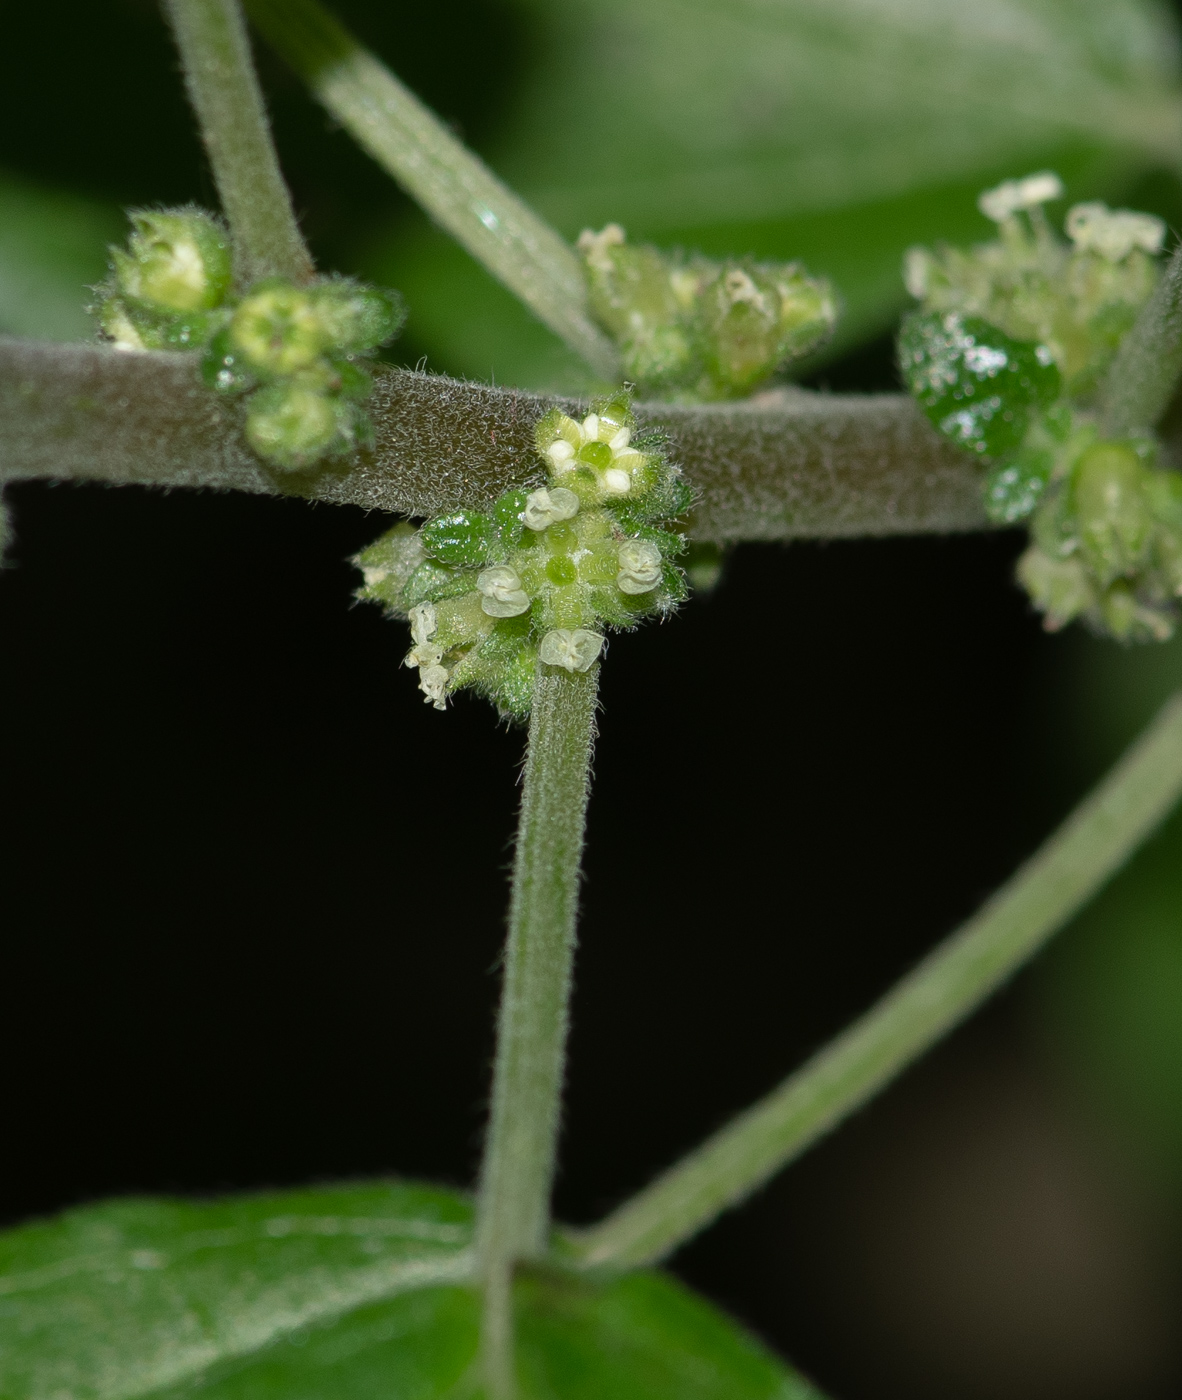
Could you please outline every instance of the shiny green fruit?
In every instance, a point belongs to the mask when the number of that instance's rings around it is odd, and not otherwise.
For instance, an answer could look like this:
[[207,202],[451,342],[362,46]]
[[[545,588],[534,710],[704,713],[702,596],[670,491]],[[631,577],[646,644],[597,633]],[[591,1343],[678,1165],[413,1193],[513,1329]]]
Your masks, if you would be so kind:
[[1061,394],[1061,376],[1046,345],[1015,340],[983,320],[954,313],[914,313],[904,321],[899,340],[900,365],[906,384],[936,429],[986,463],[1004,459],[1019,449],[1034,413],[1050,405]]

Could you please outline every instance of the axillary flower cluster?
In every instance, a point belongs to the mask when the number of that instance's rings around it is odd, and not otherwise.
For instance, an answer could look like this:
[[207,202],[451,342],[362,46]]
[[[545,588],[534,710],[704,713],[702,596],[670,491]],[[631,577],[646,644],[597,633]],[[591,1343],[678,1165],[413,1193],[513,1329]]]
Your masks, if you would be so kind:
[[625,377],[653,395],[706,400],[729,399],[749,394],[786,363],[817,347],[831,333],[837,318],[837,300],[827,280],[808,276],[799,263],[760,262],[753,259],[716,261],[627,242],[623,228],[610,223],[600,231],[584,230],[577,243],[585,262],[591,312],[619,346]]
[[680,471],[666,459],[660,437],[634,437],[634,422],[627,394],[597,402],[581,422],[553,409],[536,426],[536,448],[548,474],[545,484],[505,492],[489,510],[463,510],[433,518],[416,530],[404,523],[395,527],[356,558],[365,582],[357,597],[381,604],[391,615],[410,621],[413,645],[406,658],[427,701],[442,711],[449,695],[468,687],[490,698],[507,717],[528,715],[538,663],[574,673],[588,671],[601,655],[607,629],[630,629],[647,617],[666,615],[687,595],[686,579],[676,562],[687,546],[675,524],[691,504],[692,494]]
[[1099,422],[1098,403],[1103,381],[1125,335],[1157,285],[1166,226],[1152,215],[1109,209],[1099,202],[1075,204],[1065,217],[1066,242],[1053,231],[1042,207],[1065,192],[1057,175],[1043,173],[1004,183],[980,196],[979,207],[999,227],[996,240],[970,248],[911,249],[904,264],[907,288],[923,305],[902,324],[899,346],[901,368],[909,387],[936,428],[968,451],[986,468],[983,485],[986,510],[1001,525],[1029,521],[1033,541],[1018,565],[1019,576],[1052,631],[1079,617],[1095,630],[1125,640],[1167,639],[1175,628],[1182,589],[1182,474],[1163,465],[1160,445],[1151,435],[1107,439]]
[[398,294],[339,277],[317,277],[302,285],[271,278],[238,292],[233,288],[230,237],[220,221],[199,209],[132,212],[133,232],[127,249],[111,248],[112,276],[96,290],[95,312],[103,335],[120,350],[171,349],[200,353],[203,378],[210,388],[245,400],[245,434],[253,450],[268,464],[282,471],[299,471],[369,444],[372,434],[364,404],[372,385],[365,363],[398,333],[405,315]]

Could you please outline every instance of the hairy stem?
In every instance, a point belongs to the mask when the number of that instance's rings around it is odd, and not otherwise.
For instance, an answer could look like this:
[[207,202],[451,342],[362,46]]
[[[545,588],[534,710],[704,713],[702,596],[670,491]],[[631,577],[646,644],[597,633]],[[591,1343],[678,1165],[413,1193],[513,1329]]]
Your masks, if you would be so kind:
[[224,210],[234,237],[236,279],[242,287],[270,275],[302,282],[312,276],[313,264],[300,233],[271,139],[269,126],[238,0],[164,0],[182,58],[189,95],[196,112]]
[[867,1013],[791,1077],[597,1226],[572,1235],[576,1256],[584,1266],[634,1267],[657,1261],[743,1199],[872,1096],[978,1006],[1077,912],[1103,885],[1169,812],[1182,793],[1182,693],[1175,696],[1122,760],[1033,857],[975,915]]
[[[555,399],[379,367],[369,408],[376,432],[376,450],[322,471],[282,475],[268,471],[245,445],[236,405],[202,387],[191,355],[123,352],[95,345],[0,340],[0,483],[33,478],[245,490],[254,493],[286,494],[416,516],[493,503],[505,489],[543,478],[533,445],[533,428]],[[699,406],[638,405],[640,420],[669,434],[671,450],[698,494],[690,526],[694,538],[722,542],[941,533],[986,529],[977,468],[967,456],[936,434],[908,395],[829,395],[788,389],[739,404]],[[586,408],[563,400],[564,408],[581,416]]]
[[1102,388],[1100,403],[1101,420],[1105,433],[1114,437],[1152,430],[1164,414],[1182,376],[1182,246],[1173,254],[1151,299],[1146,303],[1131,331],[1124,338]]
[[369,153],[448,232],[605,379],[615,381],[619,372],[615,347],[589,317],[583,268],[573,249],[480,161],[382,64],[366,50],[315,0],[246,0],[251,20],[309,86],[317,98]]
[[546,1254],[567,1028],[580,868],[596,710],[598,664],[585,674],[568,674],[539,664],[530,725],[512,891],[489,1128],[480,1183],[476,1243],[486,1282],[485,1354],[490,1385],[498,1397],[512,1392],[512,1335],[508,1297],[513,1263]]

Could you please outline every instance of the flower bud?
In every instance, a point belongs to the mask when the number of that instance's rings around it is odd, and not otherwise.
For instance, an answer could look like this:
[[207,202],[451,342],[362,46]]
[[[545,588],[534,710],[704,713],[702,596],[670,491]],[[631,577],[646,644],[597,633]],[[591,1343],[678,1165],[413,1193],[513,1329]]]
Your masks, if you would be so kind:
[[317,460],[349,444],[342,417],[343,406],[317,390],[292,380],[262,388],[250,401],[245,426],[245,434],[250,445],[261,458],[285,470],[300,470],[314,465]]
[[1134,449],[1124,443],[1101,442],[1086,450],[1075,469],[1074,502],[1083,548],[1101,584],[1106,587],[1117,578],[1134,570],[1145,554],[1154,522],[1146,488],[1146,470]]
[[310,368],[333,343],[310,290],[276,281],[264,284],[247,296],[237,308],[229,327],[230,344],[241,354],[248,368],[258,373],[272,376],[288,375]]
[[144,303],[170,311],[187,312],[211,309],[221,304],[231,284],[231,254],[227,235],[215,218],[195,210],[172,211],[134,211],[130,216],[134,229],[127,251],[111,249],[116,282],[121,292]]
[[394,290],[364,286],[342,278],[334,278],[311,287],[310,296],[327,342],[343,351],[370,351],[387,343],[397,335],[405,320],[405,307],[400,294]]

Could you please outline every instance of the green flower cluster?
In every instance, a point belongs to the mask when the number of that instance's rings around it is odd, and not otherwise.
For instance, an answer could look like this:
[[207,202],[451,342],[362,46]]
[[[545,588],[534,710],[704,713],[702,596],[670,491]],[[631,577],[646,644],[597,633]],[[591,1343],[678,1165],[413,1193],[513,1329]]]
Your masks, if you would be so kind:
[[399,294],[338,277],[317,278],[302,286],[271,278],[238,293],[233,290],[229,234],[218,220],[196,208],[132,212],[133,231],[127,250],[111,248],[112,275],[97,291],[95,310],[103,336],[123,350],[168,349],[200,352],[203,378],[211,389],[245,398],[245,434],[253,450],[270,465],[284,471],[301,470],[368,444],[373,436],[364,405],[372,385],[366,362],[400,330],[404,314]]
[[646,393],[703,400],[731,399],[749,394],[784,364],[817,347],[831,332],[837,317],[836,299],[827,281],[807,276],[799,264],[764,263],[749,259],[721,262],[667,253],[648,245],[629,245],[619,224],[608,224],[599,234],[586,229],[577,242],[585,261],[591,312],[620,347],[625,377]]
[[900,365],[908,386],[935,427],[985,465],[984,496],[987,513],[1001,525],[1029,521],[1033,542],[1018,564],[1019,577],[1053,631],[1080,617],[1096,630],[1124,640],[1169,638],[1174,628],[1182,589],[1182,475],[1162,467],[1154,440],[1104,440],[1095,417],[1097,392],[1123,338],[1157,285],[1165,225],[1151,215],[1109,209],[1096,202],[1075,205],[1066,216],[1067,243],[1049,227],[1041,206],[1064,193],[1057,177],[1048,173],[1007,182],[981,196],[980,208],[999,225],[997,240],[968,249],[909,250],[904,280],[923,308],[904,319],[899,341]]
[[602,653],[605,629],[631,629],[645,618],[669,614],[687,595],[686,577],[676,562],[688,546],[674,525],[692,504],[692,492],[656,436],[633,439],[634,422],[627,394],[597,402],[581,423],[554,409],[536,427],[536,447],[549,475],[545,485],[508,491],[488,511],[464,510],[434,518],[417,530],[400,523],[356,558],[365,580],[357,597],[382,604],[389,614],[410,621],[413,644],[405,663],[417,669],[425,700],[444,710],[447,696],[468,687],[490,698],[504,715],[521,719],[529,713],[538,662],[572,672],[588,671]]

